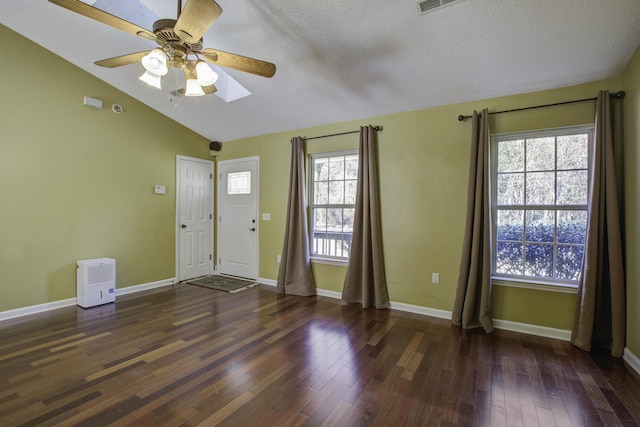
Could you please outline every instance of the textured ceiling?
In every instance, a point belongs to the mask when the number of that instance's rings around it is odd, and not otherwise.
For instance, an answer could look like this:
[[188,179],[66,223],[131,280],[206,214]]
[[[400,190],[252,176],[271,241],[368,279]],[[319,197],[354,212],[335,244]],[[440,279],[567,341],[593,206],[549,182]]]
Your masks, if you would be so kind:
[[[251,96],[227,103],[213,95],[197,98],[179,98],[177,104],[169,101],[170,94],[149,87],[136,78],[144,71],[140,64],[111,69],[96,67],[94,61],[147,49],[153,44],[69,11],[44,0],[5,1],[0,18],[1,23],[207,138],[222,141],[398,112],[583,83],[618,76],[640,43],[640,0],[464,0],[420,16],[414,0],[329,0],[322,2],[306,0],[216,0],[224,12],[204,36],[204,46],[265,60],[277,64],[276,76],[269,79],[227,69],[230,76],[251,92]],[[107,4],[138,25],[151,29],[153,17],[175,18],[177,2],[164,0],[141,0],[133,7],[134,0],[96,0],[95,6]],[[140,12],[141,5],[151,10]]]

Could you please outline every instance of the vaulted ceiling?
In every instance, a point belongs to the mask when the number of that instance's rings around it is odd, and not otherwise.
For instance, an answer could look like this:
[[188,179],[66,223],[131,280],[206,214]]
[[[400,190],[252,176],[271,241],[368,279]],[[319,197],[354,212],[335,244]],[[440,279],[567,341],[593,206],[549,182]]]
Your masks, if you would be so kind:
[[[144,70],[140,63],[112,69],[95,66],[94,61],[152,48],[154,44],[42,0],[5,1],[0,18],[1,23],[210,140],[223,141],[398,112],[572,85],[618,76],[640,43],[640,0],[461,0],[421,15],[415,0],[357,0],[320,2],[308,0],[216,0],[224,12],[204,35],[204,46],[276,63],[277,73],[270,79],[225,68],[227,75],[252,94],[230,102],[223,100],[226,88],[221,79],[221,96],[209,95],[197,98],[173,97],[168,86],[158,91],[137,79]],[[176,0],[82,0],[150,30],[157,18],[177,18]]]

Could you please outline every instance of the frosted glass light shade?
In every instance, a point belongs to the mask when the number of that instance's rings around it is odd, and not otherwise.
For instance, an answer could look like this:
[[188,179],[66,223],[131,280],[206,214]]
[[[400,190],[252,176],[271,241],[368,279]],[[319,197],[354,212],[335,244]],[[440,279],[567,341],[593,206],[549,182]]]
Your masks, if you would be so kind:
[[186,85],[185,96],[201,96],[205,95],[204,90],[203,92],[202,88],[196,79],[187,79],[186,81]]
[[159,89],[161,89],[161,76],[159,75],[154,74],[148,71],[145,71],[145,73],[139,77],[139,79],[150,85],[155,87]]
[[201,86],[209,86],[215,83],[218,79],[218,74],[214,71],[202,60],[198,60],[196,64],[195,71],[196,71],[198,84]]
[[145,69],[149,72],[155,74],[159,76],[165,76],[168,72],[168,68],[166,64],[166,55],[164,51],[160,48],[156,48],[143,57],[141,61]]

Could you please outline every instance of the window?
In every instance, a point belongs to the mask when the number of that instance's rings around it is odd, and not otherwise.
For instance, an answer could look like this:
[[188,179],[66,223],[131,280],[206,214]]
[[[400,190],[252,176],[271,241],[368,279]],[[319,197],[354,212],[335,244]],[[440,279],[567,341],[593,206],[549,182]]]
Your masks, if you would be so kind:
[[358,172],[358,155],[356,150],[347,152],[318,154],[310,156],[310,209],[311,213],[310,248],[311,257],[340,260],[348,260],[352,237]]
[[251,194],[251,171],[243,171],[241,172],[232,172],[227,174],[227,194],[232,195]]
[[493,276],[500,279],[534,281],[546,284],[575,284],[579,278],[584,250],[587,222],[587,203],[589,183],[589,161],[593,127],[572,127],[517,134],[495,135],[492,146],[493,165],[492,194],[493,224]]

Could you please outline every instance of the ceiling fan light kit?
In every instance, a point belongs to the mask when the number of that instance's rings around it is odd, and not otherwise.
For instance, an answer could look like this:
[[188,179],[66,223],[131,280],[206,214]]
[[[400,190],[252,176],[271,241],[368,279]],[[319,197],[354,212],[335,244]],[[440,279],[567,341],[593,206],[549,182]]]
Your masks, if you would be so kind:
[[185,92],[185,96],[192,97],[197,96],[201,96],[206,95],[202,88],[197,79],[195,69],[191,67],[185,67],[184,71],[185,75],[186,83]]
[[144,74],[139,77],[139,81],[140,80],[152,86],[161,89],[161,76],[145,70]]
[[150,73],[155,74],[159,76],[163,76],[168,73],[167,60],[167,56],[163,50],[159,48],[155,48],[150,52],[142,58],[141,62],[145,69]]
[[195,70],[197,78],[198,83],[201,86],[209,86],[215,83],[218,79],[218,74],[214,71],[202,60],[198,60],[196,63]]
[[147,40],[155,41],[160,47],[147,51],[128,54],[94,62],[99,66],[110,68],[141,62],[146,71],[139,79],[161,90],[161,77],[167,75],[169,67],[181,69],[185,76],[184,96],[200,96],[217,92],[215,84],[219,75],[209,67],[205,62],[265,77],[272,77],[277,69],[274,64],[256,59],[209,48],[203,50],[203,35],[223,12],[220,7],[214,0],[189,0],[182,9],[182,1],[178,0],[178,20],[162,19],[155,22],[152,32],[78,0],[49,0],[50,2],[77,13]]

